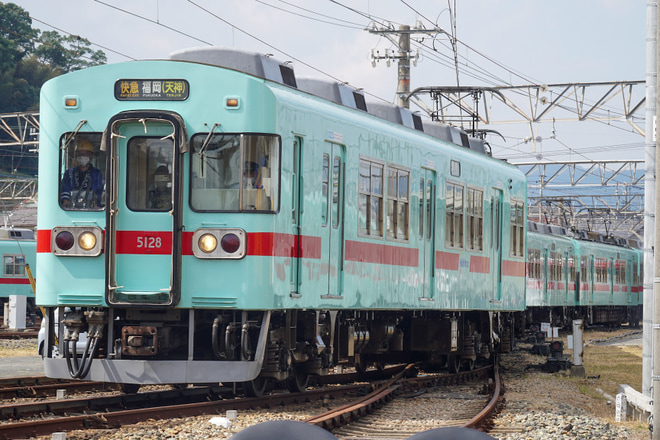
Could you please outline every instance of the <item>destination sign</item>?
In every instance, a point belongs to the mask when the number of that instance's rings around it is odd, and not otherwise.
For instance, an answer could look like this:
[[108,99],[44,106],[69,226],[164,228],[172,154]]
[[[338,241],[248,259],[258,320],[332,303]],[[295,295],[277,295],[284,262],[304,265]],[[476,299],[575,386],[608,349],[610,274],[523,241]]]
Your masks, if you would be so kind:
[[187,99],[189,95],[189,85],[188,81],[181,79],[121,79],[115,82],[114,92],[116,100],[131,101],[143,100],[146,101],[182,101]]

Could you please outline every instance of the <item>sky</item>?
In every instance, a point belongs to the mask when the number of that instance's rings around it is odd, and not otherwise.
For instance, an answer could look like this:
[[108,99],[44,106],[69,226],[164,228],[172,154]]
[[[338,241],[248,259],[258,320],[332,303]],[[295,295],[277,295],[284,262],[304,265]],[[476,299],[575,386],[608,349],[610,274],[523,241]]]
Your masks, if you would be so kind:
[[[190,47],[215,45],[272,54],[281,61],[292,61],[297,75],[336,79],[365,90],[369,98],[394,102],[397,83],[397,70],[395,61],[388,68],[383,60],[372,67],[370,52],[396,48],[386,37],[366,31],[371,26],[396,28],[403,24],[439,32],[417,33],[412,46],[420,51],[416,66],[411,67],[411,89],[426,86],[455,86],[457,82],[455,58],[449,36],[453,32],[457,40],[458,81],[461,86],[487,86],[600,82],[645,80],[646,67],[646,2],[625,0],[464,0],[430,1],[424,0],[80,0],[14,0],[33,18],[33,27],[81,36],[93,43],[92,48],[106,52],[109,64],[139,59],[165,59],[171,52]],[[516,123],[480,127],[496,129],[506,140],[494,135],[488,138],[496,156],[515,162],[550,160],[644,159],[644,139],[626,124],[558,121],[571,117],[566,112],[556,115],[557,122],[535,125],[533,134],[540,142],[524,142],[532,133],[528,124]],[[490,114],[494,120],[516,120],[516,115],[495,103]],[[608,105],[612,113],[622,112],[621,98]],[[634,86],[637,101],[645,95],[644,86]],[[605,93],[602,88],[588,93]],[[413,104],[411,111],[423,111]],[[637,122],[644,128],[643,118]],[[637,114],[644,117],[644,109]]]

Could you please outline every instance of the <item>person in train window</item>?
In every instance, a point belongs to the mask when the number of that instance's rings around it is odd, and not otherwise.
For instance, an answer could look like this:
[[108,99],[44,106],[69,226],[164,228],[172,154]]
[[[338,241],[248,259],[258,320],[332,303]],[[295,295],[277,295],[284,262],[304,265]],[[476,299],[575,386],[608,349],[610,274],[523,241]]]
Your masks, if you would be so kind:
[[67,169],[63,177],[61,184],[60,205],[66,209],[94,209],[103,206],[103,191],[104,187],[103,178],[101,171],[93,166],[92,162],[95,152],[93,145],[88,139],[80,138],[76,140],[75,159],[76,166]]
[[153,186],[149,193],[149,209],[166,210],[172,210],[171,175],[166,165],[159,165],[155,171],[153,181]]
[[258,163],[250,161],[244,163],[243,185],[245,189],[255,189],[262,188],[261,173],[261,168]]

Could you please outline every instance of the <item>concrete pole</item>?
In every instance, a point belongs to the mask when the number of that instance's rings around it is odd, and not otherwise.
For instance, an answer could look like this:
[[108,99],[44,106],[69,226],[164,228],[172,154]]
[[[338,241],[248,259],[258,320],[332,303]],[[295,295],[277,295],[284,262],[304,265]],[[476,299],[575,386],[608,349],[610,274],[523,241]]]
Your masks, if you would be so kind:
[[644,261],[643,266],[644,272],[643,287],[643,362],[642,393],[650,398],[652,393],[653,335],[652,327],[654,308],[653,303],[654,261],[653,248],[655,244],[655,222],[654,218],[656,185],[655,170],[656,143],[655,134],[657,73],[657,0],[647,0],[646,72],[645,157],[645,189],[644,204],[645,208],[644,225]]
[[[652,400],[655,402],[660,402],[660,276],[660,260],[659,255],[654,254],[653,300],[653,339]],[[652,434],[652,440],[660,440],[660,405],[653,405],[652,410],[653,423],[654,427]],[[660,249],[660,235],[656,229],[660,224],[655,221],[654,233],[655,231],[654,244],[654,249]],[[655,214],[654,218],[660,218],[660,204],[653,200]],[[657,176],[660,169],[657,161],[655,161],[655,175]],[[657,40],[657,14],[659,13],[656,2],[656,42]],[[658,179],[656,179],[655,191],[657,195],[660,191],[658,187]],[[656,76],[657,74],[657,63],[658,59],[656,46]],[[658,107],[658,95],[656,92],[656,110]],[[659,136],[654,135],[656,142]],[[644,317],[645,321],[648,318]],[[644,209],[651,209],[649,207]]]
[[583,320],[581,319],[573,320],[572,326],[573,328],[573,364],[571,367],[571,376],[574,377],[584,378],[586,374],[585,368],[583,364]]
[[398,72],[397,99],[397,104],[402,107],[409,108],[409,102],[407,98],[410,92],[410,25],[399,25],[399,43]]

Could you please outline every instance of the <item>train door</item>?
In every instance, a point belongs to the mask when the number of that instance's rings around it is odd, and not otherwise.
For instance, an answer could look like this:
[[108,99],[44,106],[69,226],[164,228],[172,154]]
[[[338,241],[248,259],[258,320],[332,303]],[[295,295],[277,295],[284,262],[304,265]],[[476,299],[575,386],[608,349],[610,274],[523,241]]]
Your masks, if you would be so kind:
[[562,276],[564,283],[564,300],[567,305],[569,301],[569,285],[570,279],[569,275],[570,271],[569,266],[569,259],[568,252],[565,252],[563,256],[563,263],[562,267],[563,271]]
[[633,280],[635,271],[632,261],[626,260],[624,264],[626,269],[626,272],[624,278],[624,282],[625,282],[628,300],[628,304],[633,302],[633,287],[634,285]]
[[590,303],[594,304],[595,286],[596,279],[595,262],[595,257],[594,255],[590,255],[589,274],[590,280],[589,284],[590,296],[589,294],[590,299]]
[[543,300],[546,304],[549,300],[549,295],[548,288],[550,281],[550,268],[549,251],[546,247],[542,249],[543,255],[542,259],[543,263],[542,271],[543,271],[542,278]]
[[323,166],[328,180],[327,195],[324,199],[327,209],[326,225],[322,229],[322,241],[329,244],[322,255],[323,265],[327,266],[327,271],[320,271],[327,274],[327,296],[341,296],[343,292],[344,231],[344,205],[345,163],[344,147],[339,144],[327,142],[325,146],[325,150],[323,154]]
[[110,164],[108,168],[107,185],[109,193],[107,214],[106,253],[107,300],[111,304],[157,305],[172,306],[178,302],[180,287],[179,277],[181,240],[180,235],[180,178],[179,165],[181,147],[177,140],[186,138],[180,135],[180,122],[175,118],[150,118],[146,115],[124,119],[119,115],[109,126],[111,137],[109,149]]
[[296,137],[293,144],[292,204],[292,215],[291,219],[292,233],[295,238],[294,243],[295,250],[291,258],[290,289],[291,295],[294,296],[301,294],[301,284],[302,280],[301,273],[302,245],[301,241],[302,221],[303,217],[302,212],[302,202],[304,194],[303,190],[302,165],[302,137]]
[[435,284],[434,280],[435,266],[435,222],[434,218],[435,210],[436,177],[434,171],[427,169],[422,169],[420,178],[419,209],[419,238],[422,249],[423,267],[424,272],[421,299],[430,299],[434,297],[434,290]]
[[492,239],[491,246],[491,274],[493,274],[493,294],[496,301],[501,301],[502,297],[502,276],[501,272],[502,264],[502,244],[503,222],[503,194],[501,189],[493,188],[494,193],[491,204],[492,216],[492,228],[491,235]]
[[613,303],[614,301],[614,286],[616,281],[615,278],[615,265],[616,261],[613,257],[609,257],[607,272],[608,276],[608,284],[610,296],[610,302]]

